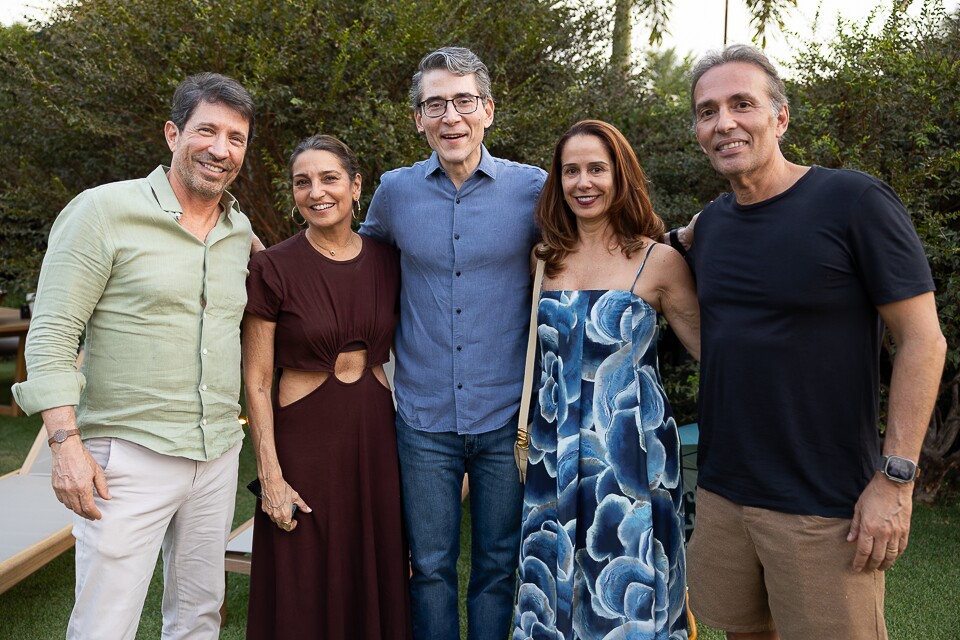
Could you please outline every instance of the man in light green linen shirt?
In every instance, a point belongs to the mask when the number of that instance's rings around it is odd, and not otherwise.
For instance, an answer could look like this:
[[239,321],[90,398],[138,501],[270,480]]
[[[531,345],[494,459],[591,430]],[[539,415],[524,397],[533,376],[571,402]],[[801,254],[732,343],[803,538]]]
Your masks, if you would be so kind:
[[[13,387],[16,400],[27,413],[42,412],[53,454],[52,486],[59,500],[75,513],[77,596],[67,633],[67,638],[135,638],[146,590],[161,548],[164,556],[163,638],[217,638],[224,590],[223,554],[233,515],[239,449],[243,434],[238,422],[240,375],[239,326],[246,300],[246,265],[251,243],[251,226],[226,189],[237,175],[253,132],[254,106],[249,94],[235,80],[206,72],[185,79],[175,91],[171,116],[163,131],[172,155],[170,168],[158,167],[147,178],[103,185],[80,194],[60,213],[51,230],[26,348],[28,380]],[[74,367],[79,339],[86,328],[85,357],[79,373]]]

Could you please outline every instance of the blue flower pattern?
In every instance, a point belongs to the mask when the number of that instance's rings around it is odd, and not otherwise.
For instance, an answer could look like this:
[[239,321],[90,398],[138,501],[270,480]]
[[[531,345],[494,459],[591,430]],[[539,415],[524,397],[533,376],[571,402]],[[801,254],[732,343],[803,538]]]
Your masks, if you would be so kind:
[[630,291],[608,291],[543,291],[538,304],[538,326],[540,374],[530,435],[529,463],[524,501],[518,595],[513,640],[552,638],[566,640],[686,640],[685,563],[682,529],[680,442],[659,374],[656,353],[657,311]]

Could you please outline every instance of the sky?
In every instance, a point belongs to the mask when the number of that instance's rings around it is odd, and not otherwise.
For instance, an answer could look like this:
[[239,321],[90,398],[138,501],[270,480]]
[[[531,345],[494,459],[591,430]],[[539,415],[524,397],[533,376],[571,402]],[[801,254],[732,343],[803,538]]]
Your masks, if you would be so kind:
[[[814,37],[824,42],[835,34],[838,15],[850,22],[862,22],[875,8],[880,7],[879,24],[890,12],[891,0],[798,0],[796,9],[791,9],[787,23],[787,29],[796,32],[797,36],[785,36],[775,26],[768,30],[766,53],[775,61],[785,61],[792,58],[793,48]],[[672,33],[665,38],[661,48],[674,47],[681,56],[691,52],[695,58],[710,49],[723,49],[724,0],[674,0],[673,11],[667,27]],[[754,31],[750,24],[750,17],[745,0],[729,0],[728,43],[749,43]],[[650,29],[635,25],[634,50],[645,49]],[[918,16],[922,0],[913,0],[907,12]],[[960,0],[945,0],[944,5],[948,12],[956,11]],[[814,23],[819,8],[819,22]]]
[[[828,40],[834,34],[838,14],[849,21],[861,21],[878,5],[884,8],[885,16],[892,0],[798,0],[796,9],[792,10],[787,26],[800,37],[788,37],[775,30],[768,36],[767,53],[776,61],[784,61],[792,58],[792,47],[813,36]],[[664,38],[663,47],[675,47],[681,56],[691,53],[696,57],[709,49],[723,48],[724,0],[674,0],[672,13],[668,28],[671,34]],[[0,23],[9,24],[27,15],[41,17],[44,11],[54,5],[55,0],[0,0]],[[749,42],[752,34],[745,0],[729,0],[729,22],[728,43]],[[635,28],[635,51],[644,51],[649,31],[639,24]],[[960,4],[960,0],[944,0],[948,11],[955,11]],[[819,6],[820,10],[819,28],[814,32],[814,18]],[[916,14],[922,0],[913,0],[910,11]]]

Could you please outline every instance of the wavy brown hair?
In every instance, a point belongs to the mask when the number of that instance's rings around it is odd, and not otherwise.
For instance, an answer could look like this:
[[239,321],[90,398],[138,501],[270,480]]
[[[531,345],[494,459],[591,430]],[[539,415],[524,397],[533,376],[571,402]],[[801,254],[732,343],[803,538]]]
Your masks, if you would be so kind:
[[561,159],[566,143],[575,136],[587,135],[596,137],[602,142],[611,157],[614,189],[613,199],[608,210],[609,223],[623,253],[628,257],[647,245],[641,236],[659,238],[664,230],[664,223],[654,211],[646,187],[648,181],[629,143],[620,131],[608,123],[596,120],[585,120],[576,123],[562,135],[556,146],[549,173],[535,210],[535,217],[542,233],[542,244],[536,248],[535,255],[546,262],[546,275],[553,276],[562,271],[564,258],[573,251],[578,241],[578,232],[576,218],[565,201],[562,188]]

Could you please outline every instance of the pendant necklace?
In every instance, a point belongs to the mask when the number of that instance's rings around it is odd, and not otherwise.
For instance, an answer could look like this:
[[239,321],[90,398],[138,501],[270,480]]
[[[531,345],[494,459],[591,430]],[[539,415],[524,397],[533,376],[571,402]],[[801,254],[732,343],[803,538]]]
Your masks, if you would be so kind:
[[[330,256],[336,256],[336,250],[326,248],[310,237],[309,233],[305,233],[308,240],[311,244],[322,251],[330,254]],[[351,232],[352,234],[350,238],[346,244],[338,250],[344,250],[350,247],[353,242],[353,238],[357,235],[355,232]]]

